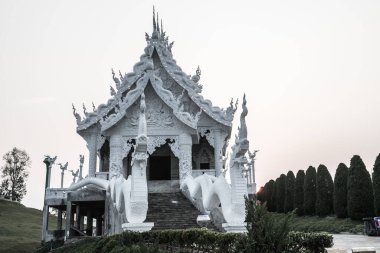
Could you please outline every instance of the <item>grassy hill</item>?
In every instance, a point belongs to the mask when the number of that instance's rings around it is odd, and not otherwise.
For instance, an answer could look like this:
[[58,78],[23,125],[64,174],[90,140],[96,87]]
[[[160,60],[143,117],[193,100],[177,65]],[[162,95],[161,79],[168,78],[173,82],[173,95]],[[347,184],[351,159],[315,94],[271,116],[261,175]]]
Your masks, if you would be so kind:
[[21,253],[32,252],[40,245],[41,239],[42,215],[42,211],[32,208],[28,208],[21,204],[4,200],[0,200],[0,252],[15,253]]

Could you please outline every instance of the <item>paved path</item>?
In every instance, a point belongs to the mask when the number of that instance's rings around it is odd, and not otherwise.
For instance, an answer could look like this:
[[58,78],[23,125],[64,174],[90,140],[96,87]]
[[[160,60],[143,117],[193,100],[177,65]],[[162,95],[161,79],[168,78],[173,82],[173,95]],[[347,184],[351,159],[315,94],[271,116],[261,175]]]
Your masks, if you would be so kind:
[[[333,235],[334,239],[334,248],[343,248],[350,249],[354,247],[375,247],[377,253],[380,253],[380,237],[371,237],[363,235],[342,234],[335,234]],[[351,253],[351,250],[347,251]]]

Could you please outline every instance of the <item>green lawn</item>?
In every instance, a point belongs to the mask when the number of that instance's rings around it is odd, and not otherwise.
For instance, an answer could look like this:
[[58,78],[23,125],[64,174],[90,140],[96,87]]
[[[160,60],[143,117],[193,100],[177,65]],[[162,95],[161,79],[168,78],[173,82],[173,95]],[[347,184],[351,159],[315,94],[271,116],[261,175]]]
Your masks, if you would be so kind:
[[[292,231],[313,232],[319,232],[338,233],[342,233],[344,232],[349,233],[363,233],[364,226],[362,221],[354,221],[350,219],[339,219],[334,216],[321,217],[315,216],[299,216],[295,215],[293,219],[290,223],[290,227]],[[286,214],[275,213],[271,213],[275,218],[279,219],[283,218]]]
[[35,209],[26,207],[18,203],[0,200],[0,252],[15,253],[23,253],[32,252],[39,246],[41,241],[42,211]]

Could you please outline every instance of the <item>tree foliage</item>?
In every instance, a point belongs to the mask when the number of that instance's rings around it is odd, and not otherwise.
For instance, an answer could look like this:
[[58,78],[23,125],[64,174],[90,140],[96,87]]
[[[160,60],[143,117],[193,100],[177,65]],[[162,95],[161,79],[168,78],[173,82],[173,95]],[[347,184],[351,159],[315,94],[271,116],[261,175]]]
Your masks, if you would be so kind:
[[317,170],[316,189],[316,214],[321,217],[325,216],[332,213],[333,211],[333,188],[334,186],[332,178],[326,166],[324,165],[319,165]]
[[376,215],[379,216],[380,214],[380,154],[379,154],[376,159],[375,162],[373,169],[372,181],[373,181],[374,200],[375,206]]
[[259,202],[264,203],[266,201],[265,194],[265,187],[261,186],[263,187],[260,187],[259,191],[257,191],[256,196],[258,201],[261,201]]
[[352,219],[360,220],[365,217],[369,217],[374,215],[374,202],[372,185],[370,175],[366,169],[365,165],[359,155],[354,155],[351,160],[350,165],[348,172],[347,193],[348,198],[347,202],[347,206],[348,216]]
[[295,185],[294,204],[294,208],[296,209],[296,213],[299,215],[303,215],[304,211],[304,186],[305,174],[304,170],[299,170],[297,173],[295,181]]
[[26,180],[29,174],[26,168],[30,167],[31,163],[29,155],[26,152],[15,147],[10,151],[3,156],[3,160],[5,161],[5,165],[1,167],[2,173],[2,180],[0,188],[0,194],[12,200],[21,201],[26,193]]
[[292,213],[288,214],[282,219],[275,219],[268,213],[266,205],[256,205],[254,200],[250,200],[246,199],[246,208],[247,234],[247,243],[245,252],[250,253],[257,253],[270,252],[277,253],[284,252],[286,249],[288,244],[289,224],[290,220],[292,217]]
[[340,163],[338,166],[334,179],[334,211],[335,215],[339,218],[346,218],[347,216],[347,186],[348,168],[344,163]]
[[286,175],[283,174],[282,173],[278,179],[278,181],[276,184],[276,211],[282,213],[284,212],[285,197],[286,187]]
[[304,187],[304,213],[307,215],[311,215],[315,214],[316,193],[316,171],[314,167],[310,166],[309,167],[306,172],[305,176]]
[[295,183],[295,177],[293,172],[291,171],[289,171],[286,176],[286,182],[285,186],[286,190],[285,195],[284,212],[286,213],[292,211],[294,208],[294,201]]

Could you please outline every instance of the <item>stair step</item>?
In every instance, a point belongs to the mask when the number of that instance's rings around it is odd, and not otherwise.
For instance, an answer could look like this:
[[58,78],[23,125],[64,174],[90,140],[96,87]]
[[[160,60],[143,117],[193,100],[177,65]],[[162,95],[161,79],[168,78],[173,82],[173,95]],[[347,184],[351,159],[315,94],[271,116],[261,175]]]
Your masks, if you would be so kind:
[[[201,212],[193,206],[193,204],[180,192],[173,193],[148,193],[148,210],[146,222],[154,222],[153,230],[172,229],[179,229],[200,228],[196,221],[198,215],[201,215]],[[211,229],[217,230],[214,226]]]

